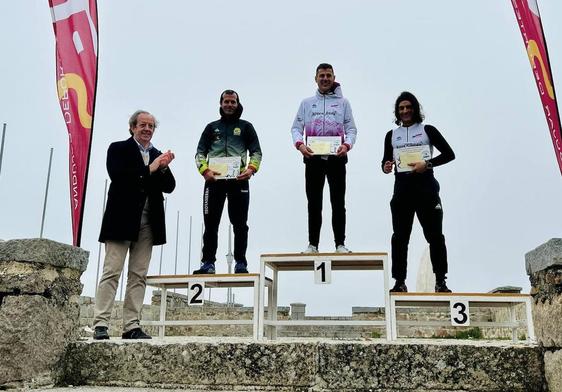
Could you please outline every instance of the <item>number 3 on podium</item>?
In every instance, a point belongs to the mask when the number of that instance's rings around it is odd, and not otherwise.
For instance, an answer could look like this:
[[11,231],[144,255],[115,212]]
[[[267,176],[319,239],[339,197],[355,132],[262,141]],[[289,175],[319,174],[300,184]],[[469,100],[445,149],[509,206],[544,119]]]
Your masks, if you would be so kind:
[[331,284],[331,260],[314,260],[314,266],[315,284]]
[[202,282],[198,281],[194,282],[190,282],[188,285],[188,306],[202,306],[204,302],[204,293],[205,283],[201,281]]
[[454,326],[470,326],[469,305],[468,301],[450,301],[451,324]]

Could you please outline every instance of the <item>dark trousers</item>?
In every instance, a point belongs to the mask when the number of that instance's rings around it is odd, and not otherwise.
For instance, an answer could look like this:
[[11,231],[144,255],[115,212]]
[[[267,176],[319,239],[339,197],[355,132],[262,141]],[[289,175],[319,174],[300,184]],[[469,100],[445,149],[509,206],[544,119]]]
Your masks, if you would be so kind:
[[335,246],[344,245],[345,239],[346,212],[345,207],[346,173],[346,165],[347,159],[330,156],[327,160],[320,157],[315,157],[305,160],[305,174],[306,192],[308,203],[308,221],[309,243],[318,247],[322,222],[323,189],[327,177],[329,187],[332,210],[332,226],[334,234]]
[[218,230],[223,210],[225,199],[228,198],[228,215],[233,228],[234,236],[234,258],[236,262],[242,262],[247,263],[246,256],[248,229],[247,223],[249,204],[249,184],[248,180],[218,180],[213,182],[209,181],[205,182],[203,202],[203,213],[205,229],[203,237],[203,250],[202,261],[207,262],[215,262],[218,237]]
[[424,235],[429,244],[433,271],[438,279],[445,278],[447,271],[447,253],[444,236],[442,230],[443,211],[439,193],[439,185],[436,179],[430,174],[408,174],[396,178],[393,198],[390,203],[392,215],[393,233],[391,242],[392,252],[392,277],[397,280],[405,280],[407,273],[407,260],[408,246],[415,213],[423,229]]

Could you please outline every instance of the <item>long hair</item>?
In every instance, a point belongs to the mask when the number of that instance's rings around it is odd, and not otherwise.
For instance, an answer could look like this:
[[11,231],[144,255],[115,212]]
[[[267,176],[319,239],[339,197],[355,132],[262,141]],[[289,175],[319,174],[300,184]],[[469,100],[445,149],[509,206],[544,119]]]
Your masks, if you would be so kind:
[[413,112],[413,119],[414,123],[419,123],[423,122],[424,118],[424,114],[422,112],[422,108],[419,102],[415,96],[411,93],[407,91],[403,91],[398,97],[395,102],[395,107],[394,111],[395,119],[395,124],[400,125],[401,123],[399,112],[399,103],[403,101],[408,101],[412,104]]

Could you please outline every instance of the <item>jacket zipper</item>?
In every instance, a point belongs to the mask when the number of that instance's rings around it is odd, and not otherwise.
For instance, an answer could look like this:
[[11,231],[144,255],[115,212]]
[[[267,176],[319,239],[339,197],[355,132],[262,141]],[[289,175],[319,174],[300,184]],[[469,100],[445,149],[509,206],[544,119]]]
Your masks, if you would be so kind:
[[225,157],[229,156],[228,155],[227,150],[228,134],[228,124],[224,124],[226,125],[225,130],[225,149],[224,147]]
[[323,112],[323,127],[322,132],[324,136],[325,134],[325,113],[326,115],[325,107],[325,103],[326,97],[324,94],[323,99],[323,107],[324,105]]
[[410,144],[409,133],[409,127],[406,127],[407,135],[406,141],[408,144],[408,145]]

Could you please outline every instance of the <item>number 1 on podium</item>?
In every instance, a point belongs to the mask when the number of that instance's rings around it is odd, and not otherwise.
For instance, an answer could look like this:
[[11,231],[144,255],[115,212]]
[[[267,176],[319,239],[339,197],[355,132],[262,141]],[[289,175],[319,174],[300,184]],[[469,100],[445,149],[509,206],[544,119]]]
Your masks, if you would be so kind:
[[331,284],[331,260],[315,260],[314,263],[314,268],[315,284]]

